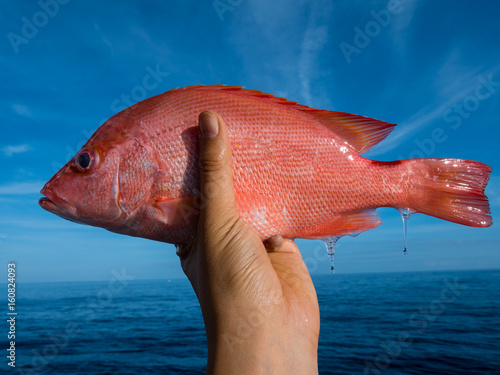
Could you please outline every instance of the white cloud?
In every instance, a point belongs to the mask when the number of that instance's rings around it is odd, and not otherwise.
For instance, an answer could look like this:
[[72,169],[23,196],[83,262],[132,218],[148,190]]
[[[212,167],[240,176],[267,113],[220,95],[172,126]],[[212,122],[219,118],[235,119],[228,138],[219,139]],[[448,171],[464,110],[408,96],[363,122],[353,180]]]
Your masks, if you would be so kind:
[[325,90],[321,82],[325,73],[321,66],[321,58],[325,53],[324,48],[328,46],[329,38],[329,32],[331,25],[331,19],[333,12],[333,5],[331,1],[320,1],[312,4],[306,28],[303,35],[297,67],[300,86],[301,103],[310,106],[318,108],[331,109],[332,105]]
[[302,44],[301,52],[299,60],[299,78],[302,90],[302,95],[304,99],[304,104],[312,107],[313,103],[311,92],[311,79],[315,76],[314,72],[317,70],[316,61],[317,57],[327,40],[328,34],[328,28],[324,26],[315,27],[313,22],[310,21],[307,30],[306,30]]
[[418,3],[417,1],[402,1],[400,6],[402,10],[401,13],[391,15],[390,35],[393,45],[393,57],[398,59],[401,64],[407,57],[407,50],[412,47],[412,43],[408,41],[409,36],[412,29],[410,25],[417,11]]
[[397,126],[395,129],[382,144],[378,146],[364,156],[370,157],[386,153],[397,147],[403,143],[405,139],[409,137],[413,133],[424,128],[442,116],[447,109],[453,106],[456,102],[458,98],[463,98],[466,93],[462,92],[460,94],[439,105],[431,104],[425,107],[416,113],[407,120]]
[[14,155],[15,154],[27,152],[32,150],[32,147],[27,144],[24,144],[20,145],[10,145],[2,148],[1,150],[6,156],[10,157]]
[[30,117],[32,116],[32,112],[31,111],[27,106],[20,104],[12,104],[12,109],[18,114],[25,117]]
[[[242,3],[240,7],[232,13],[231,18],[234,25],[229,38],[241,57],[241,67],[245,75],[245,87],[253,88],[318,108],[332,109],[329,96],[330,89],[325,87],[323,78],[329,74],[321,64],[330,39],[334,4],[333,0],[323,0],[311,3],[306,0],[299,0],[291,7],[289,1],[279,0],[271,2],[264,0],[257,0]],[[256,65],[256,56],[265,57],[266,63]],[[250,28],[253,33],[247,33]]]
[[0,185],[0,195],[19,195],[38,194],[43,186],[44,186],[44,182],[38,181],[34,181],[32,182],[16,182],[4,185]]
[[[439,90],[433,95],[433,101],[410,117],[409,119],[399,124],[386,140],[365,155],[367,157],[371,157],[385,153],[392,150],[402,144],[412,134],[423,129],[442,117],[446,112],[469,95],[474,94],[476,88],[480,85],[479,77],[488,75],[496,71],[496,67],[487,71],[481,71],[477,69],[473,71],[466,71],[460,76],[449,74],[446,80],[441,76],[437,79],[439,86]],[[448,66],[451,64],[448,58],[443,62],[443,66]],[[450,54],[456,54],[455,49]],[[459,70],[459,66],[454,69]]]

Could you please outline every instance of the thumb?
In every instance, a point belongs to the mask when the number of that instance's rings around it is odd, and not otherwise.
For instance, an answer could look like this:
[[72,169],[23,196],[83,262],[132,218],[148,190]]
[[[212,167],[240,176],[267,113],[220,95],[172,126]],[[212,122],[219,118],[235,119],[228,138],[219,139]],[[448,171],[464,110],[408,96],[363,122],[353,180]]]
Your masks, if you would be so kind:
[[219,227],[225,223],[228,219],[235,218],[239,216],[237,209],[236,209],[232,170],[231,165],[232,161],[231,146],[228,132],[225,123],[216,113],[209,111],[204,111],[199,116],[200,151],[199,156],[200,190],[201,207],[200,214],[200,223],[209,223],[214,224]]

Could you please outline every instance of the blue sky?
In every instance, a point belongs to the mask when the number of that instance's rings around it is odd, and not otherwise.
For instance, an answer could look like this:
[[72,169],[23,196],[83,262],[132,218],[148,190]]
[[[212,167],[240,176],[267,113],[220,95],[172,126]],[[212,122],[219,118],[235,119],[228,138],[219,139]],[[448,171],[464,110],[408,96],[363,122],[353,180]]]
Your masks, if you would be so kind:
[[[118,3],[68,0],[42,2],[28,1],[3,2],[1,8],[0,74],[2,85],[0,107],[2,134],[0,141],[0,242],[1,276],[6,274],[6,262],[17,261],[18,281],[110,280],[112,270],[123,270],[137,278],[173,278],[183,276],[173,246],[110,233],[105,230],[71,223],[42,210],[37,204],[41,187],[79,148],[103,121],[128,104],[175,88],[195,84],[219,84],[238,85],[267,92],[318,108],[351,112],[399,124],[393,134],[364,156],[379,160],[391,160],[413,157],[453,157],[479,160],[494,168],[486,193],[490,199],[494,223],[500,215],[500,166],[498,152],[500,93],[500,4],[496,1],[469,2],[445,1],[271,1],[252,0],[207,2],[193,1],[126,1]],[[336,266],[338,273],[493,268],[500,268],[500,231],[498,224],[486,229],[469,228],[422,215],[415,215],[409,221],[409,256],[402,256],[402,225],[399,213],[393,209],[379,209],[383,226],[354,238],[343,238],[338,243]],[[312,273],[329,273],[328,261],[320,241],[297,241]],[[148,73],[156,79],[143,82]]]

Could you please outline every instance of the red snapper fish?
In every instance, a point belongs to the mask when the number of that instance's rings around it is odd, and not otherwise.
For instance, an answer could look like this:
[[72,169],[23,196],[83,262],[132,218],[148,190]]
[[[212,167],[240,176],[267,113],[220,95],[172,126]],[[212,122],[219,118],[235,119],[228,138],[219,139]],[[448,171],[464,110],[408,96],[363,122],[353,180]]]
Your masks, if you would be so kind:
[[413,159],[385,162],[371,160],[360,156],[386,137],[395,125],[369,118],[346,113],[314,109],[257,91],[228,86],[214,85],[179,88],[137,103],[108,119],[92,136],[75,156],[45,184],[39,204],[44,209],[71,221],[102,227],[113,232],[176,244],[189,243],[194,233],[199,205],[198,136],[198,115],[205,110],[215,111],[225,120],[230,135],[233,159],[233,177],[238,210],[242,218],[264,239],[277,234],[290,238],[320,239],[360,233],[382,224],[375,208],[389,207],[425,214],[471,227],[489,227],[492,223],[488,201],[484,192],[491,170],[489,166],[476,161],[457,159]]

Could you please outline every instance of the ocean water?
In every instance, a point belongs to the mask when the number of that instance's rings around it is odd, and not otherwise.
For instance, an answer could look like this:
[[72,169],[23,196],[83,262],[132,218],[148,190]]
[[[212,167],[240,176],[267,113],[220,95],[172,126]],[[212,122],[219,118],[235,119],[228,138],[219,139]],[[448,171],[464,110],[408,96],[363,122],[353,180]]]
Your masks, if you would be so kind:
[[[321,308],[321,331],[319,351],[319,374],[500,374],[500,271],[463,271],[459,272],[438,272],[330,275],[313,276]],[[0,372],[7,374],[131,374],[203,374],[206,362],[206,340],[201,311],[188,280],[128,280],[118,277],[107,282],[37,283],[21,283],[17,284],[16,369],[7,366],[7,358],[3,356]]]

